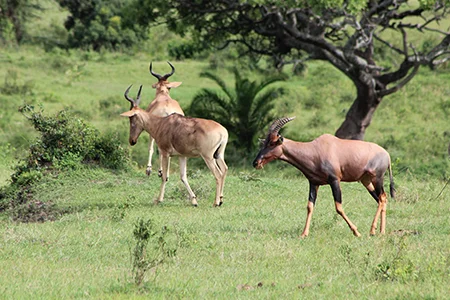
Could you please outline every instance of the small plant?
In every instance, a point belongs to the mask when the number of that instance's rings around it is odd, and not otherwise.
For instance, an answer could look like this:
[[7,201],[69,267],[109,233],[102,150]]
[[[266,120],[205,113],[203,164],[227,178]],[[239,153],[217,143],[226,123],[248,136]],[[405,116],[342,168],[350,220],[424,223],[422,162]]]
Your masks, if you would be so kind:
[[254,181],[261,181],[261,180],[255,172],[240,172],[239,175],[239,179],[240,179],[245,182]]
[[378,280],[391,281],[399,281],[404,282],[410,279],[417,277],[416,269],[412,261],[406,258],[404,253],[407,247],[406,241],[406,237],[403,236],[397,246],[397,250],[392,259],[388,259],[379,264],[376,269],[376,276]]
[[129,209],[134,207],[135,205],[135,200],[136,200],[134,196],[131,196],[127,197],[126,201],[115,205],[114,209],[112,213],[112,220],[116,221],[120,221],[124,219]]
[[156,268],[170,258],[176,255],[177,246],[171,247],[168,244],[168,238],[169,230],[165,225],[158,232],[155,228],[155,225],[151,219],[145,221],[142,219],[138,219],[134,227],[133,233],[136,243],[131,255],[134,279],[136,285],[140,287],[145,278],[145,274],[150,270],[154,269],[156,275]]

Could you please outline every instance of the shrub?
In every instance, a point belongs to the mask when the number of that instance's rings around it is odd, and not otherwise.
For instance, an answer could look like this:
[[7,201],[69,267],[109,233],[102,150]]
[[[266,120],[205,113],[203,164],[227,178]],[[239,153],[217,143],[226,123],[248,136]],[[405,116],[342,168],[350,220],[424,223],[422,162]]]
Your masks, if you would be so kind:
[[49,173],[57,173],[66,170],[71,170],[79,168],[84,164],[94,165],[111,169],[126,169],[130,161],[128,150],[121,147],[116,135],[112,134],[100,135],[98,131],[87,124],[81,119],[64,110],[51,117],[42,115],[42,111],[36,112],[33,106],[25,105],[19,109],[28,119],[40,134],[36,141],[30,146],[28,155],[15,167],[15,171],[11,177],[11,185],[0,190],[0,211],[10,208],[15,219],[19,219],[27,221],[34,220],[41,221],[55,217],[50,212],[52,205],[40,202],[33,197],[33,186]]
[[168,236],[169,230],[167,226],[163,226],[160,230],[156,230],[154,223],[151,219],[145,221],[142,219],[137,219],[133,233],[136,243],[131,255],[134,278],[136,285],[139,286],[143,283],[146,272],[157,267],[162,264],[168,259],[175,256],[178,247],[176,244],[172,245],[168,245]]

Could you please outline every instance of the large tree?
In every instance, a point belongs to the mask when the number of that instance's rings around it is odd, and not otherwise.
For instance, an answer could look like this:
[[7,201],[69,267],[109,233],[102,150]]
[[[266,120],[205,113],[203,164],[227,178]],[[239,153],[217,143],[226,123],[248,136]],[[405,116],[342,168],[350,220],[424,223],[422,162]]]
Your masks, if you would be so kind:
[[8,31],[8,27],[11,27],[15,41],[19,44],[23,41],[25,34],[26,34],[25,25],[30,19],[35,17],[37,12],[43,9],[39,2],[35,0],[0,0],[0,41],[9,39],[4,34]]
[[[421,0],[417,1],[399,0],[289,0],[281,1],[259,0],[151,0],[138,0],[134,2],[136,8],[135,21],[141,24],[167,23],[169,28],[181,34],[191,33],[198,42],[211,47],[223,48],[231,43],[238,43],[245,46],[248,53],[271,56],[279,66],[293,61],[297,62],[309,59],[327,61],[344,74],[353,82],[356,88],[356,97],[343,122],[336,132],[339,137],[353,139],[363,139],[366,129],[370,125],[374,112],[384,97],[396,92],[411,80],[416,74],[420,66],[434,67],[448,60],[450,55],[450,36],[447,26],[444,30],[439,24],[446,16],[450,1],[446,0],[439,1]],[[390,63],[378,54],[388,52],[394,56]],[[424,47],[418,38],[416,32],[426,37],[428,46]]]

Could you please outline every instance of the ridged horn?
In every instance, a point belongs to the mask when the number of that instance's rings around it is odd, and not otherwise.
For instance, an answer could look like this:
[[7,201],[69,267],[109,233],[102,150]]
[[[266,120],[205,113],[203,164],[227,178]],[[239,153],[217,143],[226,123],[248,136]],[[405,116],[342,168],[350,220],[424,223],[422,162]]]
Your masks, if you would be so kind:
[[294,117],[288,117],[282,118],[275,120],[269,128],[269,134],[273,133],[277,134],[282,127],[286,124],[294,119],[295,119],[295,115]]

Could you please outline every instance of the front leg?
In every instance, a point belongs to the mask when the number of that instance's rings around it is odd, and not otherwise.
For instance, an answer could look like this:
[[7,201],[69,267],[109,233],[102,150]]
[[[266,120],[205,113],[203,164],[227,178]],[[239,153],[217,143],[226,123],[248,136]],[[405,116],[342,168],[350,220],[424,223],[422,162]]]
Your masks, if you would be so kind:
[[309,230],[316,199],[319,186],[315,185],[310,182],[309,197],[307,208],[307,216],[305,226],[302,234],[301,235],[302,238],[307,237],[309,234]]
[[146,170],[147,177],[148,176],[151,174],[152,170],[152,158],[154,150],[154,140],[152,136],[150,134],[149,137],[149,155],[148,162]]

